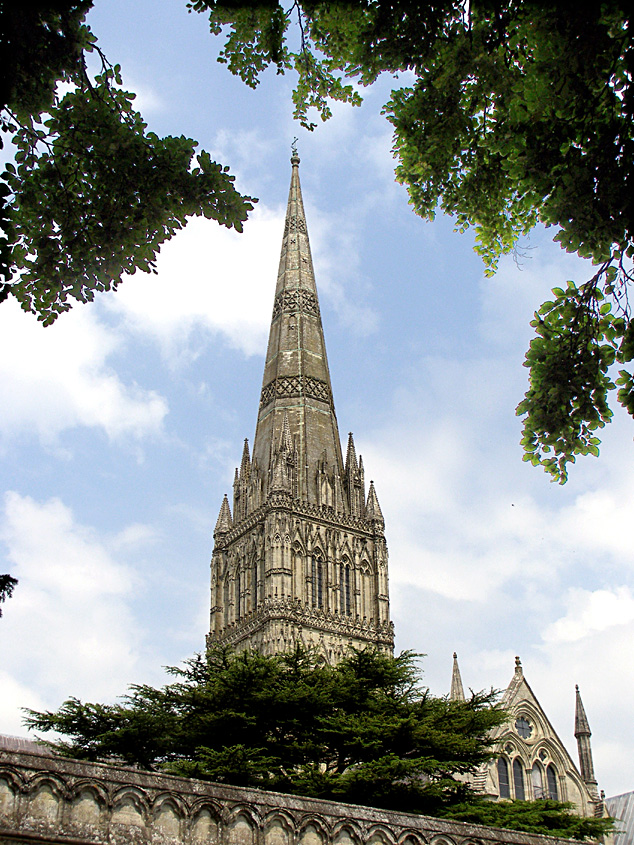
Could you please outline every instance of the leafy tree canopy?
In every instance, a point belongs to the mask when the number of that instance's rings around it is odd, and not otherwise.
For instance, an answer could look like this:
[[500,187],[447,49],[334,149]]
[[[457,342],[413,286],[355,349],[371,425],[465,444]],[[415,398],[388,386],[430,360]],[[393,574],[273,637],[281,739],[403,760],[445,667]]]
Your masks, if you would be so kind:
[[[0,603],[4,602],[8,598],[10,598],[18,582],[15,578],[8,574],[2,574],[0,577]],[[2,616],[2,608],[0,608],[0,616]]]
[[[57,712],[30,712],[25,724],[38,731],[55,731],[68,738],[51,744],[58,752],[81,759],[116,759],[178,775],[411,812],[453,817],[453,812],[474,814],[473,821],[479,821],[480,803],[462,778],[491,757],[490,731],[507,717],[494,700],[494,694],[474,694],[464,703],[434,697],[422,686],[414,655],[406,651],[394,659],[371,651],[354,652],[335,668],[319,665],[314,656],[299,649],[291,653],[272,657],[216,650],[188,661],[183,669],[169,669],[177,680],[161,689],[135,685],[119,705],[85,704],[71,697]],[[538,826],[541,809],[547,811],[542,833],[557,829],[587,834],[564,805],[540,801],[538,807],[528,803],[530,823]],[[513,826],[513,818],[495,822],[495,812],[483,823]],[[519,822],[528,823],[518,811]]]
[[[84,20],[93,0],[36,0],[28,3],[0,3],[0,43],[2,58],[0,93],[0,140],[8,138],[15,147],[14,163],[9,163],[0,177],[0,301],[13,294],[25,310],[34,312],[48,325],[75,300],[90,301],[96,292],[116,288],[124,273],[152,270],[160,244],[184,225],[188,216],[203,215],[240,231],[253,201],[237,192],[227,168],[213,162],[207,152],[198,153],[194,162],[196,142],[183,136],[161,138],[149,131],[133,104],[134,95],[121,89],[120,66],[109,64]],[[87,54],[95,58],[101,69],[93,76],[87,71]]]
[[309,111],[313,106],[324,120],[330,115],[329,99],[360,103],[360,86],[372,84],[381,73],[408,72],[382,111],[393,126],[397,179],[407,186],[415,212],[432,220],[438,208],[454,216],[459,230],[472,228],[488,273],[494,272],[500,255],[515,250],[519,240],[539,222],[557,228],[555,239],[562,247],[594,262],[589,280],[554,289],[552,298],[535,315],[536,336],[525,357],[530,373],[530,388],[516,411],[524,418],[523,444],[526,460],[541,466],[557,481],[566,481],[568,464],[579,455],[598,454],[598,432],[612,417],[606,396],[618,386],[618,401],[634,416],[634,378],[625,368],[612,380],[612,364],[627,364],[634,359],[634,325],[627,300],[634,254],[634,55],[629,4],[615,0],[585,6],[582,15],[572,2],[549,3],[532,0],[362,0],[335,3],[190,0],[190,8],[209,15],[212,33],[227,35],[221,59],[252,88],[267,65],[296,73],[295,114],[310,129]]

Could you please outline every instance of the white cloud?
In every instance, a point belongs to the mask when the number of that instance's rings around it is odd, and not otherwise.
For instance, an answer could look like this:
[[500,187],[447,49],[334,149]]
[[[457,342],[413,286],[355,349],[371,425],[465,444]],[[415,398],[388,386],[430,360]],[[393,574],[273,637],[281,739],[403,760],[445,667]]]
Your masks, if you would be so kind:
[[359,221],[345,211],[328,215],[321,213],[319,209],[306,202],[311,248],[314,261],[320,300],[327,301],[337,314],[343,325],[357,337],[365,337],[376,331],[379,321],[377,313],[364,300],[363,281],[359,273]]
[[[285,208],[272,209],[259,204],[252,213],[241,234],[201,218],[194,218],[162,248],[157,264],[158,275],[137,273],[124,281],[120,288],[106,299],[109,309],[122,317],[128,330],[150,336],[158,342],[166,359],[173,365],[196,358],[205,343],[197,334],[202,331],[214,334],[247,356],[265,353],[282,238]],[[362,335],[375,331],[377,315],[358,301],[351,303],[340,279],[353,277],[357,269],[356,252],[351,245],[356,235],[337,217],[320,214],[316,208],[309,212],[311,242],[322,296],[337,312],[341,320]]]
[[42,711],[46,708],[46,703],[35,691],[25,684],[20,683],[6,671],[0,668],[0,688],[2,692],[0,699],[0,733],[7,735],[24,736],[26,732],[23,723],[23,708]]
[[125,385],[117,374],[107,366],[107,359],[121,344],[120,338],[97,321],[95,306],[79,306],[60,316],[52,326],[44,327],[30,314],[24,313],[12,299],[0,307],[0,404],[3,410],[0,420],[0,432],[6,436],[34,430],[44,442],[52,442],[62,430],[82,425],[104,429],[110,438],[128,435],[140,437],[159,432],[167,409],[166,401],[155,392],[132,385]]
[[141,84],[132,79],[124,79],[124,86],[125,90],[134,92],[133,108],[145,116],[152,114],[164,112],[166,107],[164,102],[158,92],[149,85]]
[[193,218],[185,228],[163,246],[157,263],[158,275],[137,273],[124,281],[119,290],[108,298],[108,307],[124,318],[129,329],[151,336],[159,342],[166,357],[173,363],[196,354],[195,333],[202,330],[216,334],[246,355],[263,354],[265,350],[283,227],[284,211],[257,206],[241,234],[201,218]]
[[70,695],[110,699],[124,691],[137,666],[141,638],[129,608],[134,589],[140,587],[131,571],[111,556],[105,542],[90,529],[77,523],[70,509],[57,499],[42,503],[10,491],[6,496],[0,536],[7,548],[6,563],[0,565],[20,580],[13,596],[5,605],[2,622],[3,648],[2,667],[11,679],[13,707],[46,700],[46,706],[55,706]]
[[544,631],[544,641],[554,643],[573,642],[613,626],[625,625],[634,621],[634,597],[627,585],[613,589],[600,589],[593,591],[576,588],[568,590],[566,598],[567,611],[566,615],[558,619]]

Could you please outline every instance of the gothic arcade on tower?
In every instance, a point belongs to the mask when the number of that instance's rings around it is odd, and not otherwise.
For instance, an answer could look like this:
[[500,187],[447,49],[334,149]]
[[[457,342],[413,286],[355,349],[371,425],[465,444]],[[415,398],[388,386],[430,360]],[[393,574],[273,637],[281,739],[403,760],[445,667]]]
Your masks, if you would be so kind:
[[350,647],[375,646],[388,654],[393,652],[393,627],[389,617],[388,564],[383,517],[372,481],[366,498],[363,461],[357,458],[353,438],[349,435],[345,465],[340,443],[299,178],[299,157],[292,153],[292,174],[259,411],[251,456],[247,440],[234,482],[233,513],[225,495],[214,533],[215,544],[211,564],[211,616],[208,643],[255,649],[267,655],[287,650],[297,643],[315,647],[328,663],[337,663]]

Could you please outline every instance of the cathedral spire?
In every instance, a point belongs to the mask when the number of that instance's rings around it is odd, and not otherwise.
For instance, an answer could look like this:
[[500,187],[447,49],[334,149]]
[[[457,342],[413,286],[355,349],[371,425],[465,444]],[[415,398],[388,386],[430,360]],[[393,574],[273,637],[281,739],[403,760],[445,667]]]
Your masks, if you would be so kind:
[[593,761],[590,738],[591,733],[588,721],[582,701],[578,685],[576,685],[575,729],[574,734],[577,741],[581,776],[588,787],[593,797],[598,797],[597,784],[594,772]]
[[255,649],[267,655],[287,650],[298,644],[315,649],[329,665],[341,661],[351,649],[376,648],[389,655],[393,650],[393,627],[389,617],[388,555],[381,509],[372,482],[366,500],[364,467],[350,434],[345,469],[335,412],[299,177],[299,157],[293,148],[291,181],[256,430],[250,454],[246,440],[240,465],[236,471],[232,512],[225,497],[218,520],[211,566],[211,603],[209,644]]
[[465,701],[465,695],[458,663],[457,654],[455,651],[453,654],[453,663],[451,685],[449,698],[453,701]]
[[[314,505],[320,502],[317,466],[325,462],[336,487],[342,485],[343,461],[332,395],[332,391],[299,176],[299,158],[293,150],[291,180],[260,404],[252,457],[265,478],[272,478],[276,468],[272,464],[273,457],[281,442],[293,442],[297,453],[295,491],[300,500]],[[332,490],[332,501],[343,501],[339,489]]]

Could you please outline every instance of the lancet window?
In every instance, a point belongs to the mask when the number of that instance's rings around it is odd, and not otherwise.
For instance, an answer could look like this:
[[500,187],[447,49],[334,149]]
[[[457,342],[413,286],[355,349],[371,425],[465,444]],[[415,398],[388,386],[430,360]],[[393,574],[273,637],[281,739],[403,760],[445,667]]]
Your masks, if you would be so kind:
[[251,566],[251,586],[252,606],[253,610],[256,610],[258,606],[258,566],[257,557],[254,555]]
[[236,618],[236,622],[240,619],[242,615],[241,592],[241,579],[240,570],[237,568],[235,576],[235,596]]
[[549,764],[546,771],[547,779],[548,797],[552,800],[559,800],[557,780],[557,774],[554,765]]
[[545,798],[544,784],[543,779],[543,772],[539,763],[535,762],[532,768],[531,775],[533,794],[533,798],[537,800]]
[[515,796],[516,800],[525,800],[525,792],[523,770],[521,759],[516,757],[513,762],[513,776]]
[[508,764],[505,758],[500,757],[497,762],[499,793],[499,798],[510,798],[510,792],[509,773]]
[[312,562],[312,592],[313,606],[318,608],[323,609],[324,605],[324,563],[321,554],[313,555]]
[[349,562],[345,561],[341,564],[340,575],[340,610],[343,615],[351,615],[351,570]]

